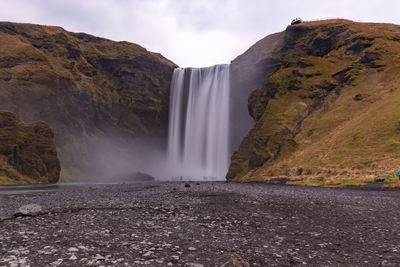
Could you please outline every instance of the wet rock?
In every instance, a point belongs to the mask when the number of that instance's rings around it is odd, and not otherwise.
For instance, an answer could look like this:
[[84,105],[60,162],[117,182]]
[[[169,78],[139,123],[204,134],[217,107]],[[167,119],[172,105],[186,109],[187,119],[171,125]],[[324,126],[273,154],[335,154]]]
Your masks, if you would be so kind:
[[14,217],[25,216],[35,216],[40,214],[41,212],[42,214],[42,208],[40,205],[36,204],[28,204],[21,207],[15,212]]

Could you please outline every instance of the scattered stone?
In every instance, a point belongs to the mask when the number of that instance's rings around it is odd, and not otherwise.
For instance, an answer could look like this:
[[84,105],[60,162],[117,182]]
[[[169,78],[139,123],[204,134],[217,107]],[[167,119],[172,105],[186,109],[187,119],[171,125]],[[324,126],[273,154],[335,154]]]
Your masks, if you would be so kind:
[[145,253],[141,256],[145,257],[148,257],[152,255],[153,253],[153,251],[149,251]]
[[192,186],[190,184],[186,183],[185,186],[186,187],[188,188]]
[[177,262],[179,261],[180,257],[176,255],[172,255],[174,256],[171,256],[171,261],[176,263]]
[[22,206],[14,213],[14,217],[25,216],[35,216],[39,215],[42,211],[42,207],[40,205],[36,204],[28,204],[23,206]]
[[51,255],[57,252],[57,248],[56,250],[54,247],[50,246],[45,246],[42,250],[38,250],[39,255],[40,254],[47,255]]
[[[357,264],[355,254],[362,264],[374,266],[383,264],[392,265],[399,260],[400,247],[397,236],[384,242],[382,235],[370,235],[370,231],[376,231],[383,234],[399,227],[395,223],[379,224],[386,213],[386,206],[392,215],[391,219],[400,217],[396,201],[381,201],[382,192],[351,191],[351,195],[343,199],[337,199],[336,195],[324,189],[304,189],[301,199],[300,210],[293,213],[290,205],[285,208],[287,198],[280,198],[279,193],[288,189],[277,187],[262,187],[248,198],[239,194],[210,193],[208,185],[204,184],[195,193],[184,189],[175,193],[170,191],[172,187],[177,187],[177,183],[154,187],[148,185],[143,192],[136,189],[140,185],[109,186],[110,198],[94,198],[103,191],[96,192],[92,195],[90,191],[99,189],[83,190],[74,196],[74,191],[57,191],[50,194],[23,196],[19,195],[3,198],[0,193],[0,211],[11,217],[15,210],[26,203],[50,203],[57,196],[61,203],[53,207],[42,206],[47,216],[32,217],[21,217],[0,222],[0,266],[22,266],[19,260],[25,258],[27,266],[41,266],[42,261],[49,266],[180,266],[192,267],[220,266],[225,262],[224,267],[233,266],[246,266],[236,258],[230,259],[231,254],[235,252],[242,256],[251,266],[324,264],[335,265],[340,261]],[[341,225],[346,229],[345,234],[351,236],[352,233],[360,234],[360,240],[376,244],[375,247],[363,246],[354,254],[341,252],[345,241],[354,245],[352,239],[326,239],[326,235],[333,236],[341,231],[336,225],[325,228],[317,223],[322,211],[315,212],[308,206],[311,201],[316,202],[322,198],[320,207],[329,213],[332,206],[339,203],[361,218],[360,223],[347,228],[347,224]],[[276,193],[272,202],[263,189]],[[389,199],[397,200],[397,194],[385,193]],[[287,196],[291,198],[300,188],[288,188],[293,191]],[[246,184],[237,193],[245,192],[251,187]],[[231,207],[235,199],[240,199],[238,206]],[[257,223],[263,219],[260,230],[256,230]],[[287,231],[298,230],[294,237]],[[380,218],[369,218],[376,212]],[[304,228],[298,228],[301,223],[306,223]],[[317,226],[309,225],[311,219]],[[343,190],[342,194],[346,196],[348,190]],[[372,200],[363,196],[372,195]],[[164,186],[167,194],[160,190]],[[250,243],[245,241],[249,238],[253,239]],[[178,183],[181,188],[186,183]],[[323,196],[315,195],[321,191]],[[52,215],[48,215],[47,211],[52,211]],[[218,235],[209,235],[217,231]],[[335,210],[342,217],[342,212]],[[256,201],[258,206],[251,205]],[[218,204],[211,207],[205,205]],[[65,221],[70,222],[66,227]],[[192,187],[196,183],[190,182]],[[263,206],[270,209],[259,208]]]
[[230,257],[229,261],[227,266],[230,267],[250,267],[249,263],[247,262],[237,254],[235,253],[233,253]]
[[57,259],[57,260],[51,263],[50,262],[50,266],[58,266],[62,264],[63,260],[64,259]]
[[2,248],[1,251],[2,254],[6,254],[7,253],[7,249],[6,248]]
[[69,259],[69,260],[73,261],[77,260],[77,258],[74,253]]
[[97,261],[104,261],[105,259],[106,258],[102,256],[99,254],[95,254],[97,255],[93,258]]

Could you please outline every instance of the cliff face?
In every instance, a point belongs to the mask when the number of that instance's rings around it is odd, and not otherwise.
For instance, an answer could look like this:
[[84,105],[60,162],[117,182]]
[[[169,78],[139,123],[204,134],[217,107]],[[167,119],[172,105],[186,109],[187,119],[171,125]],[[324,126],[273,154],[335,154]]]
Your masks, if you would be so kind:
[[[323,175],[323,177],[382,175],[392,172],[400,166],[399,148],[400,148],[399,120],[400,106],[400,79],[398,74],[400,69],[400,26],[385,24],[359,23],[343,20],[330,20],[304,23],[287,27],[286,31],[266,37],[232,62],[232,68],[236,74],[236,79],[245,91],[253,90],[248,98],[248,110],[254,121],[254,125],[233,155],[227,179],[236,181],[265,180],[275,177],[306,177]],[[254,77],[246,75],[250,71]]]
[[231,121],[231,137],[232,147],[237,149],[243,138],[253,126],[254,120],[250,115],[248,111],[248,97],[252,91],[258,88],[261,88],[266,81],[267,77],[277,70],[279,68],[280,64],[279,58],[272,53],[281,45],[284,34],[282,33],[276,33],[261,40],[242,55],[236,58],[231,64]]
[[64,177],[89,177],[98,175],[100,171],[93,171],[98,167],[97,156],[101,151],[97,148],[107,139],[119,140],[117,146],[123,150],[127,140],[146,140],[150,143],[161,142],[166,132],[168,121],[168,102],[170,81],[175,64],[158,54],[150,52],[138,45],[126,42],[116,42],[81,33],[72,33],[56,27],[1,22],[0,30],[0,108],[12,111],[25,121],[44,120],[53,128]]
[[58,159],[52,130],[45,122],[38,122],[26,124],[19,120],[13,113],[6,111],[0,111],[0,184],[19,184],[42,183],[54,183],[58,181],[60,172],[60,164]]

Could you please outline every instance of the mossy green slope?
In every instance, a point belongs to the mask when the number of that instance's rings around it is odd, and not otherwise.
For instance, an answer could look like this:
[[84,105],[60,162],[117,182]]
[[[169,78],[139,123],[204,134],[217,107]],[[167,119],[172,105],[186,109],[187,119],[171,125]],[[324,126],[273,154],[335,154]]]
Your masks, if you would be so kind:
[[168,101],[170,81],[175,64],[156,53],[150,52],[138,45],[126,42],[117,42],[81,33],[72,33],[58,27],[0,22],[0,109],[13,111],[24,121],[42,120],[50,124],[54,131],[56,143],[62,166],[62,176],[77,179],[92,175],[93,165],[90,148],[105,136],[129,138],[154,137],[163,138],[166,133],[168,118]]
[[[274,62],[275,70],[268,73],[264,71],[264,83],[249,95],[249,112],[256,122],[233,156],[227,179],[236,181],[267,180],[273,177],[283,177],[307,179],[307,177],[369,177],[373,175],[388,175],[400,166],[400,82],[400,26],[388,24],[358,23],[345,20],[329,20],[310,22],[289,26],[285,32],[267,37],[233,62],[233,68],[240,70],[245,57],[250,59],[255,63],[267,60]],[[275,38],[280,37],[273,47],[260,47],[260,43],[266,43],[269,38]]]

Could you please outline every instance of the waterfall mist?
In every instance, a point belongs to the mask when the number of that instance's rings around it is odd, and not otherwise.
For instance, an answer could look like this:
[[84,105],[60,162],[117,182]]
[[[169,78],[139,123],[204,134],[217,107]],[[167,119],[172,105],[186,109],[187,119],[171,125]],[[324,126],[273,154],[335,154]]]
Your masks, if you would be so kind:
[[171,85],[168,142],[168,155],[169,177],[196,180],[224,180],[229,166],[229,142],[230,84],[230,67],[227,63],[206,68],[178,68],[174,70]]

